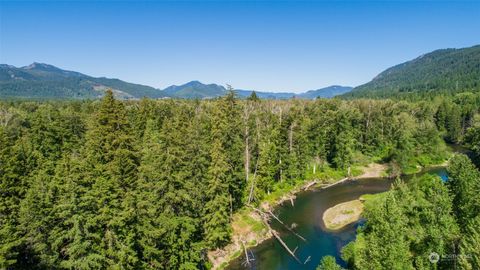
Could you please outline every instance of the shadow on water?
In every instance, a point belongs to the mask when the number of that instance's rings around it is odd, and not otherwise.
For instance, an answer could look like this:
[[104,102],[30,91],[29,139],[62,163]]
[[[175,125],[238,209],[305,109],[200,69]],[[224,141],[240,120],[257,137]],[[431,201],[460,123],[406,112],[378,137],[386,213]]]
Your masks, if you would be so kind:
[[[394,180],[387,178],[371,178],[345,182],[325,189],[303,192],[298,194],[293,207],[288,202],[276,208],[275,212],[284,223],[288,225],[295,224],[297,232],[308,240],[305,242],[299,239],[274,220],[271,226],[280,233],[282,238],[292,250],[296,249],[295,255],[303,262],[309,260],[303,266],[294,260],[275,239],[270,239],[251,249],[251,254],[254,259],[250,266],[246,265],[244,255],[231,262],[226,269],[231,270],[247,269],[290,270],[295,269],[308,270],[315,269],[323,256],[330,255],[334,256],[339,264],[346,268],[345,262],[341,258],[341,250],[346,244],[355,239],[356,229],[366,221],[361,220],[344,228],[340,231],[332,232],[326,230],[323,223],[322,217],[325,210],[337,204],[359,198],[362,194],[373,194],[389,190]],[[415,174],[418,176],[426,173],[439,175],[444,181],[448,180],[445,168],[437,167]],[[407,181],[414,176],[410,175],[401,178]]]

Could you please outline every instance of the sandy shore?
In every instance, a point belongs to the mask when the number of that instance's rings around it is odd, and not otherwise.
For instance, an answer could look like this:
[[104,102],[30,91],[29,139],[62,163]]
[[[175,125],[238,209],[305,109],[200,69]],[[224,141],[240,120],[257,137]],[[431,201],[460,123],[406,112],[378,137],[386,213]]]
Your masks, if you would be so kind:
[[358,179],[363,178],[372,178],[383,177],[387,176],[386,173],[388,168],[389,167],[385,164],[372,163],[367,166],[366,166],[361,175],[352,178]]
[[346,225],[350,224],[359,220],[363,211],[363,204],[359,199],[338,204],[326,210],[323,214],[323,221],[327,229],[332,231],[339,230],[346,226]]

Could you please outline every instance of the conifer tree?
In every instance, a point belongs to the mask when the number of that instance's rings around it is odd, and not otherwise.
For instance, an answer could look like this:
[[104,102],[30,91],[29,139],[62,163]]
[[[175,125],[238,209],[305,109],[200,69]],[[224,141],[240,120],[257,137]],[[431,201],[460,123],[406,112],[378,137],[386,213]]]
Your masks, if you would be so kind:
[[316,269],[317,270],[342,270],[342,267],[337,264],[335,258],[332,256],[327,256],[323,257],[320,263]]
[[95,236],[94,249],[106,264],[112,267],[133,267],[138,263],[138,258],[135,252],[136,238],[136,232],[133,225],[136,219],[134,191],[136,187],[138,159],[130,126],[127,120],[124,105],[120,102],[115,100],[111,91],[107,91],[100,104],[97,112],[93,118],[90,128],[86,135],[86,169],[87,173],[85,177],[91,182],[91,187],[83,198],[93,211],[89,214],[96,213],[87,222],[95,224],[91,231]]
[[464,155],[456,155],[451,160],[448,167],[449,178],[448,185],[453,196],[453,208],[461,227],[466,228],[468,221],[480,214],[480,198],[477,193],[480,189],[480,174],[477,168],[472,163],[468,157]]

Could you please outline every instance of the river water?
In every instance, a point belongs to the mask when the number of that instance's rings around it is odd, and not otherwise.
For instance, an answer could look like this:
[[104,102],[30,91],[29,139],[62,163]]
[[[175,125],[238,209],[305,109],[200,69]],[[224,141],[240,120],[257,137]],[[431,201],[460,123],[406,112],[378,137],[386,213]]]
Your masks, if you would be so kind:
[[[394,180],[386,178],[370,178],[344,182],[326,189],[303,192],[298,194],[293,207],[289,201],[274,209],[277,216],[287,225],[295,224],[295,231],[305,238],[305,243],[276,222],[272,220],[272,227],[280,233],[281,237],[291,250],[297,248],[295,253],[302,262],[308,261],[304,264],[299,264],[281,245],[278,241],[272,238],[250,249],[250,257],[254,259],[250,265],[246,265],[244,255],[233,261],[226,269],[231,270],[247,269],[270,270],[311,270],[315,269],[323,256],[330,255],[334,256],[339,264],[345,267],[345,262],[340,258],[341,248],[354,239],[357,227],[366,222],[362,220],[345,227],[340,231],[332,232],[326,230],[322,220],[323,212],[334,205],[359,198],[362,194],[373,194],[389,190]],[[448,177],[444,168],[431,168],[416,175],[428,173],[439,175],[445,182]],[[403,179],[407,181],[413,176],[407,176]]]

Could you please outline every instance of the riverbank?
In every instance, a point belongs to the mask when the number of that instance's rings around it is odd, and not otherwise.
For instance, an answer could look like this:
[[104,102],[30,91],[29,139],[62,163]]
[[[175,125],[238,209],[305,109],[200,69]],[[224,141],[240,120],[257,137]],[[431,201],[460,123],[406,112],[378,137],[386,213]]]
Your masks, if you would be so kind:
[[[207,255],[213,269],[224,269],[230,261],[240,256],[244,253],[244,249],[249,249],[272,237],[268,229],[263,223],[259,215],[249,208],[245,208],[235,213],[232,219],[232,236],[231,243],[221,249],[209,251]],[[290,203],[294,206],[294,201],[297,193],[303,191],[310,189],[326,188],[343,182],[357,179],[379,177],[387,176],[388,166],[385,164],[372,163],[365,166],[357,167],[354,171],[354,175],[350,177],[346,177],[340,174],[336,174],[332,173],[333,177],[326,177],[323,179],[316,178],[300,182],[290,189],[281,191],[273,192],[260,204],[260,208],[266,211],[272,211],[275,207],[285,203]]]

